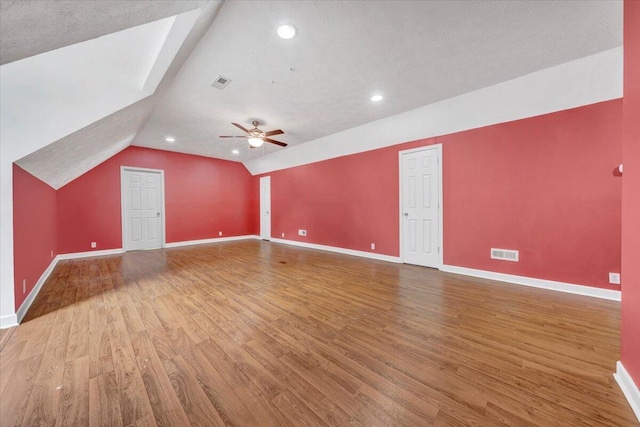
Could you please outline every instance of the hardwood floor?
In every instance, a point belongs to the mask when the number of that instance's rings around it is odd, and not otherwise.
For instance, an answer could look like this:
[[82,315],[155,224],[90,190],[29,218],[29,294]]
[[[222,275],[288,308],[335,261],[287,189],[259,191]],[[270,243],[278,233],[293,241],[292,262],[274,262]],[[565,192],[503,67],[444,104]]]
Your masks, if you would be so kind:
[[130,253],[118,256],[60,262],[20,326],[13,330],[0,353],[0,425],[70,425],[268,426],[337,425],[392,426],[396,425],[631,426],[638,423],[612,377],[619,354],[619,303],[474,279],[412,266],[387,263],[257,241],[240,241],[194,247]]

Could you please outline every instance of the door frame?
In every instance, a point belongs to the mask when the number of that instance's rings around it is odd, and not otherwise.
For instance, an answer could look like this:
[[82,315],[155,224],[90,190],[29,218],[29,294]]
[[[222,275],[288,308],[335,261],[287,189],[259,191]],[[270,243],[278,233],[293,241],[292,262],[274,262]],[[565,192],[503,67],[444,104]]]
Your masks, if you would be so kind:
[[438,193],[439,191],[438,227],[439,253],[437,270],[443,269],[444,261],[443,222],[443,212],[444,208],[443,201],[443,166],[442,143],[438,143],[421,147],[399,151],[398,155],[399,167],[399,244],[400,242],[399,259],[400,263],[404,263],[403,221],[403,164],[402,160],[404,154],[408,154],[430,150],[436,150],[438,161]]
[[161,228],[161,248],[166,248],[166,234],[165,211],[165,193],[164,170],[129,166],[120,166],[121,194],[121,220],[122,248],[125,252],[129,249],[126,246],[125,223],[126,200],[125,191],[125,173],[129,171],[151,173],[156,173],[160,175],[160,186]]
[[[271,207],[271,175],[260,177],[259,182],[259,205],[260,234],[259,236],[261,240],[271,241],[272,236]],[[269,222],[270,220],[269,229],[269,235],[263,239],[262,235],[263,233],[262,226],[263,217],[262,208],[262,185],[263,179],[269,183]]]

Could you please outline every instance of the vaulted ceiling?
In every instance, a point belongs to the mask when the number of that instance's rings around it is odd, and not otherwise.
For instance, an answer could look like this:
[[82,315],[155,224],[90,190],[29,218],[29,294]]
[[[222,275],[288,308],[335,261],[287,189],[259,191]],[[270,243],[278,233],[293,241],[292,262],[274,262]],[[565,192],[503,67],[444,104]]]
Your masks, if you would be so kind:
[[[2,71],[31,57],[52,55],[81,42],[100,46],[100,37],[173,16],[186,21],[188,12],[200,9],[151,95],[142,92],[137,99],[72,130],[63,135],[54,134],[36,151],[18,160],[19,164],[57,189],[130,144],[246,162],[257,157],[272,155],[283,149],[266,143],[262,148],[249,150],[245,140],[223,140],[220,135],[241,135],[231,122],[248,125],[253,118],[261,121],[265,130],[280,128],[286,132],[277,139],[294,146],[399,113],[622,45],[622,2],[597,1],[549,2],[512,1],[472,2],[442,1],[347,1],[341,2],[245,1],[162,1],[30,2],[2,2],[1,45]],[[277,37],[275,30],[282,23],[295,24],[298,36],[288,41]],[[210,86],[219,74],[232,80],[223,91]],[[83,100],[84,110],[101,101],[99,93],[94,99]],[[49,112],[53,119],[64,118],[63,113],[52,107]],[[377,92],[385,97],[380,103],[371,103],[370,97]],[[3,97],[3,115],[13,106]],[[158,33],[158,46],[170,44]],[[69,70],[68,78],[73,81],[77,68]],[[49,102],[35,95],[33,103]],[[177,139],[173,144],[166,141],[167,135]]]

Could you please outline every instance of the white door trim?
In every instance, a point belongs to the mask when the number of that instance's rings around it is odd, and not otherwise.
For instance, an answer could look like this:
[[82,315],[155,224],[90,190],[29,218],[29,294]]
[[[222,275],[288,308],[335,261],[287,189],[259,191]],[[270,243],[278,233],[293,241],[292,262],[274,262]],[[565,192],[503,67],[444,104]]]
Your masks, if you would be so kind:
[[126,247],[125,224],[125,182],[124,175],[126,171],[132,171],[152,173],[156,173],[160,174],[160,193],[161,221],[161,247],[166,248],[166,234],[165,211],[165,193],[164,174],[164,170],[126,166],[121,166],[121,172],[120,176],[121,180],[121,229],[122,247],[125,252],[129,249]]
[[[260,177],[259,182],[260,200],[259,198],[260,226],[260,230],[259,237],[263,240],[271,241],[272,236],[271,205],[271,175]],[[268,235],[263,236],[263,210],[262,201],[263,203],[262,184],[264,182],[268,182],[269,188],[269,226]]]
[[438,219],[439,223],[438,230],[438,237],[440,250],[437,269],[442,269],[444,256],[443,231],[443,167],[442,144],[441,143],[405,150],[399,151],[398,155],[399,173],[399,242],[400,246],[399,255],[399,259],[400,263],[404,263],[403,226],[403,195],[402,186],[403,174],[402,155],[429,150],[436,150],[438,161],[438,182],[439,202]]

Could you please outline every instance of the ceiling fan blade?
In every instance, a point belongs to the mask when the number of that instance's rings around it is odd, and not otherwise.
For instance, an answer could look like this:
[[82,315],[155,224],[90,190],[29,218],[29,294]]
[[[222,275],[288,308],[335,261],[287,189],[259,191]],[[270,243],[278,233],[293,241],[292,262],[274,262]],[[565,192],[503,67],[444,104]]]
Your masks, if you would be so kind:
[[233,125],[240,129],[246,133],[248,134],[249,132],[249,130],[248,130],[241,125],[236,123],[232,123],[232,125]]
[[267,137],[275,135],[283,134],[285,132],[277,128],[277,130],[267,132],[266,131],[264,135]]
[[246,136],[218,136],[221,138],[242,138],[246,139],[248,137]]
[[264,141],[274,144],[284,147],[286,147],[288,144],[281,142],[268,138],[264,138]]

